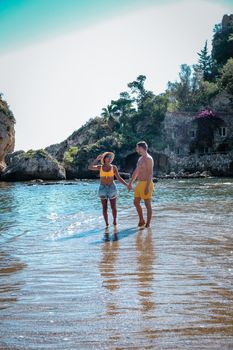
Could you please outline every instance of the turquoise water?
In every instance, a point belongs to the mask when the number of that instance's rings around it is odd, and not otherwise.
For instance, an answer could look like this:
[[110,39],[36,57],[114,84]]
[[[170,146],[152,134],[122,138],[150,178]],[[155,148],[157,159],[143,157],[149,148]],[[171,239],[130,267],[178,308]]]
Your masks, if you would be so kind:
[[233,179],[212,179],[162,180],[155,184],[153,200],[153,224],[150,230],[138,230],[136,213],[132,205],[134,193],[128,193],[122,185],[118,184],[119,195],[118,206],[119,225],[116,231],[111,226],[109,232],[105,231],[101,211],[101,205],[97,197],[98,181],[62,182],[58,184],[0,183],[0,343],[0,349],[191,349],[230,349],[233,342],[233,245],[232,241],[233,225]]
[[[64,229],[68,227],[72,223],[76,225],[85,226],[97,221],[101,226],[101,206],[97,197],[98,185],[98,181],[82,181],[73,183],[65,182],[59,184],[47,183],[47,185],[36,185],[30,186],[26,183],[0,183],[0,204],[1,240],[7,239],[8,236],[14,236],[18,234],[22,234],[26,231],[35,231],[45,239],[44,231],[51,232],[51,223],[54,229],[57,224],[57,229],[63,225]],[[155,190],[152,202],[158,208],[167,205],[183,204],[187,203],[189,205],[209,201],[224,201],[224,203],[232,203],[233,193],[233,183],[232,179],[197,179],[195,180],[160,180],[155,186]],[[131,210],[133,197],[133,192],[129,193],[126,191],[124,186],[118,184],[118,207],[120,217],[123,211]],[[47,238],[51,237],[47,234]]]
[[[98,185],[98,181],[82,181],[78,182],[62,182],[59,184],[48,183],[48,185],[36,185],[30,186],[26,183],[0,183],[0,242],[3,242],[10,238],[26,234],[30,235],[34,233],[43,239],[50,239],[57,235],[63,237],[73,233],[81,231],[85,228],[99,228],[103,227],[103,222],[101,212],[101,206],[97,197]],[[195,207],[201,203],[216,202],[215,212],[221,211],[223,205],[232,204],[233,196],[233,183],[232,179],[197,179],[195,180],[160,180],[155,186],[155,190],[152,202],[155,209],[163,208],[169,206],[183,205],[187,204],[189,209],[193,202],[195,214]],[[118,192],[119,190],[118,203],[119,217],[123,216],[127,216],[127,211],[131,212],[133,199],[133,192],[129,193],[126,191],[124,186],[118,184]]]

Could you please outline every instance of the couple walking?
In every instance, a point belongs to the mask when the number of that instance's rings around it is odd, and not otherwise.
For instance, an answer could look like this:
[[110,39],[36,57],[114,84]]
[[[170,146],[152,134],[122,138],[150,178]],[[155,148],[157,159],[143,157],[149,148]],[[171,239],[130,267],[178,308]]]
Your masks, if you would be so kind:
[[[113,225],[117,225],[117,209],[116,205],[117,195],[117,189],[114,181],[114,177],[127,187],[130,192],[133,184],[137,178],[139,180],[134,191],[134,204],[138,214],[139,220],[138,227],[150,227],[152,212],[151,203],[153,188],[153,158],[147,153],[148,147],[145,141],[139,141],[136,146],[136,151],[140,156],[136,168],[133,173],[129,183],[127,184],[119,174],[117,167],[111,164],[114,158],[114,153],[110,152],[105,152],[104,154],[100,155],[89,165],[88,170],[100,171],[100,184],[98,194],[102,203],[104,219],[107,227],[109,226],[108,215],[108,200],[109,198],[113,216]],[[144,200],[147,211],[147,219],[145,223],[143,215],[141,204],[140,205],[141,200]]]

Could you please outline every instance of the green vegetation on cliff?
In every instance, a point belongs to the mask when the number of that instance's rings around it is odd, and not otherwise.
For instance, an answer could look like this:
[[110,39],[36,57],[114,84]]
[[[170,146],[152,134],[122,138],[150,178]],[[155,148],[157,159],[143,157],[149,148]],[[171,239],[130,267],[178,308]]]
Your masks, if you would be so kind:
[[31,149],[26,152],[22,152],[21,154],[26,158],[29,159],[35,157],[40,157],[45,158],[49,156],[48,151],[47,153],[44,149],[34,150]]
[[156,95],[151,91],[146,90],[145,85],[146,77],[143,75],[139,75],[136,80],[128,83],[128,90],[120,93],[119,98],[110,102],[102,111],[101,116],[89,120],[85,125],[75,132],[68,139],[69,148],[65,145],[66,148],[63,159],[64,163],[70,167],[82,169],[86,169],[86,165],[89,160],[96,157],[100,153],[109,149],[116,153],[116,162],[120,162],[120,157],[128,152],[132,152],[137,142],[142,139],[148,143],[150,148],[159,152],[165,149],[163,133],[163,121],[167,111],[172,112],[182,111],[195,113],[207,107],[211,107],[211,102],[215,96],[224,91],[233,96],[233,52],[232,48],[233,28],[226,28],[221,25],[217,25],[214,30],[213,41],[213,48],[210,55],[208,51],[208,46],[206,41],[203,48],[198,54],[198,59],[196,64],[192,66],[182,63],[178,81],[173,82],[169,82],[167,89],[164,93]]
[[219,80],[221,88],[226,90],[231,96],[232,99],[233,97],[233,58],[229,58],[227,62],[223,67],[221,70],[221,76]]
[[222,24],[216,25],[214,29],[214,33],[212,43],[212,49],[211,54],[208,53],[207,40],[205,43],[204,47],[198,55],[198,63],[192,66],[185,64],[181,64],[181,70],[179,74],[179,80],[175,82],[169,82],[168,85],[167,93],[169,97],[169,110],[172,111],[178,110],[187,111],[197,111],[206,106],[210,106],[212,98],[222,91],[227,91],[231,100],[233,95],[233,26],[224,24],[227,17],[224,16]]
[[[85,169],[89,160],[95,157],[102,152],[110,149],[116,153],[116,162],[120,161],[120,157],[123,152],[132,151],[135,147],[136,142],[143,138],[152,148],[160,149],[164,148],[162,133],[162,122],[167,111],[168,99],[166,94],[156,95],[153,92],[146,90],[144,85],[146,78],[144,75],[139,75],[136,80],[128,84],[129,91],[122,92],[117,100],[112,100],[108,106],[102,109],[101,117],[97,117],[89,120],[86,124],[70,136],[69,141],[70,146],[65,149],[63,160],[68,167],[81,167]],[[72,144],[72,140],[76,141]]]
[[[223,18],[222,23],[220,24],[215,25],[214,30],[214,32],[212,44],[213,44],[212,55],[213,64],[216,66],[217,70],[218,70],[223,67],[224,64],[232,57],[233,51],[233,28],[232,23],[229,22],[230,19],[232,15],[228,17],[226,14]],[[227,21],[229,23],[226,23],[226,19]]]
[[77,155],[78,151],[78,147],[73,146],[69,148],[69,150],[64,153],[64,160],[65,164],[72,164],[74,161],[74,157]]

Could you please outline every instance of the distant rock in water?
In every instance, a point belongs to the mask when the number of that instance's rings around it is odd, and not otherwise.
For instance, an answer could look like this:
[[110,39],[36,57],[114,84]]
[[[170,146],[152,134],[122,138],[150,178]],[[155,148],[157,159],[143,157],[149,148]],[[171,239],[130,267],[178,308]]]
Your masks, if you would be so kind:
[[49,154],[44,150],[39,150],[35,151],[31,150],[27,152],[20,151],[7,155],[6,158],[7,167],[3,172],[1,176],[2,180],[13,181],[23,181],[35,179],[50,180],[62,180],[66,179],[66,173],[64,167],[55,159]]
[[14,127],[15,121],[14,117],[8,106],[6,102],[2,100],[1,93],[0,96],[0,173],[4,170],[6,166],[5,159],[6,155],[9,153],[14,151],[15,141],[15,131]]

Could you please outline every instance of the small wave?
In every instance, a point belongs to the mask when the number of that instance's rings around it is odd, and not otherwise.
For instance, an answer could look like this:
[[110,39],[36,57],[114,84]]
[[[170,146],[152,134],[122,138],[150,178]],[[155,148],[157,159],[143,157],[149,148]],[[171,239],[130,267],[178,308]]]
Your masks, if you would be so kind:
[[220,187],[224,185],[231,186],[233,186],[233,182],[221,182],[223,183],[218,182],[216,183],[206,183],[201,186],[210,187],[216,186]]
[[51,213],[46,217],[51,220],[55,220],[59,219],[59,215],[56,213]]

